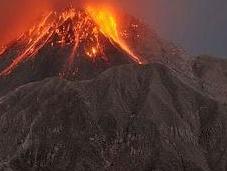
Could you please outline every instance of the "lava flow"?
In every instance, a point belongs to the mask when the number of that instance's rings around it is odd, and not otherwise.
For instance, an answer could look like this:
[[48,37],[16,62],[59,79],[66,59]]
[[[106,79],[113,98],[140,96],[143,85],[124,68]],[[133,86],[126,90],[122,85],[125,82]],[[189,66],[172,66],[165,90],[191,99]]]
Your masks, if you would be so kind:
[[6,48],[7,47],[0,47],[0,56],[5,52]]
[[130,49],[121,37],[119,36],[121,32],[118,27],[116,17],[108,9],[89,7],[84,10],[74,9],[71,8],[61,12],[56,12],[52,11],[45,15],[38,24],[34,25],[30,30],[17,39],[23,42],[24,46],[20,53],[16,56],[12,58],[12,62],[1,71],[0,75],[9,75],[18,66],[29,59],[35,58],[40,49],[47,44],[49,44],[54,47],[59,46],[64,47],[68,46],[71,50],[71,53],[68,58],[67,66],[70,67],[70,66],[78,55],[78,51],[82,49],[84,53],[89,59],[96,60],[96,58],[103,58],[105,61],[107,55],[104,51],[105,46],[101,40],[101,35],[103,35],[116,44],[129,55],[132,60],[140,64],[142,63],[139,57],[136,56]]
[[116,20],[113,14],[110,13],[110,10],[97,8],[89,7],[86,9],[92,18],[97,24],[98,25],[101,32],[108,37],[110,37],[113,41],[118,43],[122,49],[126,51],[133,59],[134,60],[140,64],[142,64],[142,62],[129,48],[124,41],[120,38]]

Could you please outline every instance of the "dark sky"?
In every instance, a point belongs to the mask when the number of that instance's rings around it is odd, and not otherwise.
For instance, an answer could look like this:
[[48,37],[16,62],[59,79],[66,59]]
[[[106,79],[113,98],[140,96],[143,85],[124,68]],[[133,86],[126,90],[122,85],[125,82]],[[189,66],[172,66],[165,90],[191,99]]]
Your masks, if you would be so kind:
[[[184,48],[190,53],[194,55],[201,54],[209,54],[222,57],[227,57],[227,0],[109,0],[112,3],[117,4],[126,11],[143,19],[153,27],[159,34],[162,38],[174,42]],[[32,21],[32,17],[36,16],[44,9],[52,8],[54,6],[62,6],[62,3],[67,3],[63,0],[0,0],[0,43],[4,42],[8,39],[14,36],[23,30],[28,24],[23,21]],[[17,28],[16,34],[11,28]],[[92,2],[96,2],[96,0],[89,0]],[[104,0],[102,1],[107,2],[108,0]]]

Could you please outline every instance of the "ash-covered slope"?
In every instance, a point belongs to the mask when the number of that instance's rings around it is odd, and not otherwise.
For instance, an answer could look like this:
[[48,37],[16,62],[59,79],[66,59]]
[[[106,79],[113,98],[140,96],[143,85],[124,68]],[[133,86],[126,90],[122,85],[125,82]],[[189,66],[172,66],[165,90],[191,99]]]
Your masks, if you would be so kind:
[[191,62],[193,74],[198,78],[201,86],[201,91],[210,93],[211,94],[217,99],[226,103],[227,105],[227,60],[203,55],[192,59],[192,64]]
[[27,170],[54,171],[85,170],[145,170],[178,171],[223,171],[227,169],[226,160],[226,116],[227,108],[216,101],[194,90],[174,76],[172,72],[163,65],[154,64],[150,65],[129,65],[111,68],[94,79],[89,81],[68,81],[57,78],[49,78],[39,82],[31,83],[21,87],[0,99],[0,157],[2,165],[2,170],[23,171]]
[[[11,73],[5,76],[0,76],[0,96],[17,87],[24,84],[35,81],[39,81],[45,78],[55,76],[66,78],[72,80],[78,79],[81,80],[91,79],[110,67],[122,64],[134,63],[124,51],[113,46],[109,43],[106,48],[109,58],[107,62],[105,59],[100,58],[95,60],[93,60],[84,55],[79,55],[73,63],[69,67],[67,64],[67,56],[70,55],[70,47],[61,47],[57,46],[52,48],[50,44],[41,49],[35,56],[32,60],[29,60],[23,63],[19,66]],[[7,58],[0,60],[0,66],[4,65],[5,61],[9,61]],[[106,39],[107,42],[110,41]]]

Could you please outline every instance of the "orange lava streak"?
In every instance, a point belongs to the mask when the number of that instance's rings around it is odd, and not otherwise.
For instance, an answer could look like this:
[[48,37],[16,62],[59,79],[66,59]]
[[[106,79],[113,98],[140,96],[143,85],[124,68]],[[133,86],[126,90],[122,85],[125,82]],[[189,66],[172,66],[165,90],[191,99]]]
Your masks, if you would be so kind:
[[4,55],[5,50],[6,52],[6,47],[0,47],[0,57],[3,53]]
[[99,8],[98,7],[96,8],[89,6],[86,9],[89,14],[99,27],[100,31],[106,36],[113,40],[115,42],[119,44],[121,48],[127,52],[132,58],[135,61],[140,64],[142,64],[142,62],[139,57],[136,56],[130,49],[125,42],[119,35],[119,31],[117,26],[117,22],[115,17],[113,13],[111,13],[109,9]]
[[37,27],[34,27],[31,29],[29,31],[30,38],[28,43],[24,51],[24,52],[14,59],[12,63],[5,69],[0,73],[0,75],[7,75],[15,68],[21,63],[28,58],[35,55],[45,44],[48,40],[50,38],[51,34],[49,34],[50,28],[51,28],[53,23],[49,24],[47,22],[48,18],[52,15],[52,12],[50,12],[40,23]]
[[74,45],[73,49],[70,55],[68,60],[68,64],[70,64],[71,65],[74,59],[78,46],[80,42],[84,37],[85,31],[84,33],[83,27],[87,21],[87,20],[86,16],[85,18],[81,17],[80,13],[79,15],[79,19],[78,23],[74,26],[74,35],[75,33]]

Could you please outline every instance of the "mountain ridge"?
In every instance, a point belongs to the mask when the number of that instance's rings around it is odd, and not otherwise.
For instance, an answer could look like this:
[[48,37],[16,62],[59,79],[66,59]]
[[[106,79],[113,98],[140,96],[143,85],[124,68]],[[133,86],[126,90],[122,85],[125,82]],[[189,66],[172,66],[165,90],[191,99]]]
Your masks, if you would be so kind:
[[[144,65],[129,65],[111,68],[93,80],[87,81],[69,81],[56,78],[49,78],[42,81],[26,85],[9,94],[0,100],[1,111],[6,111],[1,114],[1,127],[3,139],[7,140],[8,145],[2,145],[1,154],[9,154],[13,156],[3,167],[20,170],[26,169],[73,170],[93,169],[100,170],[128,170],[141,169],[147,170],[151,169],[172,170],[219,170],[226,166],[223,162],[226,156],[222,149],[225,149],[226,133],[224,126],[226,122],[226,106],[190,88],[171,73],[165,66],[157,64]],[[24,127],[7,127],[12,122],[19,124],[24,123]],[[220,162],[216,163],[216,156],[221,156]],[[9,142],[18,142],[14,146]],[[58,165],[56,161],[62,161]],[[15,128],[20,130],[15,132]],[[72,142],[74,146],[69,146]],[[71,157],[67,157],[67,152]]]

